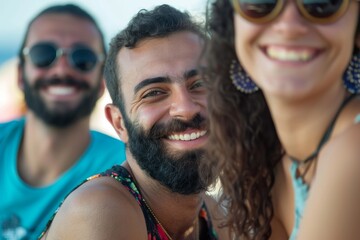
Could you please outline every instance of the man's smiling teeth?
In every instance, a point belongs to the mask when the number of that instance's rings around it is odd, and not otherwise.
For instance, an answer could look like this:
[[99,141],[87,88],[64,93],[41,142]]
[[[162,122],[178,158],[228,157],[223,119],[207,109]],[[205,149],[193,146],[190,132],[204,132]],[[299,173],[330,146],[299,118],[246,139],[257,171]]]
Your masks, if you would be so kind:
[[74,87],[64,86],[50,86],[49,88],[48,86],[48,91],[50,94],[57,95],[69,95],[74,93],[75,92],[75,88]]
[[174,140],[178,140],[187,141],[194,140],[200,137],[205,135],[207,131],[200,131],[198,132],[194,132],[190,134],[173,134],[168,137],[169,139]]
[[306,61],[312,58],[314,53],[315,52],[308,49],[295,49],[297,50],[277,47],[268,47],[266,50],[267,54],[270,58],[282,61]]

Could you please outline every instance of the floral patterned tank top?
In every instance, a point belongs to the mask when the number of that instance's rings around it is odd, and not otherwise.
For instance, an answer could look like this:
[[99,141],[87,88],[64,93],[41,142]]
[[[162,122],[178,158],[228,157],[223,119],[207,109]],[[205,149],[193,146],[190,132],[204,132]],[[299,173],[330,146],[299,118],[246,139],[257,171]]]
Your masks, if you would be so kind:
[[[146,204],[139,190],[139,189],[130,173],[123,167],[119,165],[115,165],[110,169],[100,174],[97,174],[93,176],[88,178],[82,183],[73,190],[73,191],[80,186],[86,182],[96,178],[105,176],[113,178],[122,184],[133,196],[139,205],[144,215],[145,219],[148,236],[148,240],[170,240],[166,235],[163,229],[153,216]],[[210,216],[207,209],[205,204],[203,204],[200,210],[199,215],[199,219],[206,227],[206,231],[203,231],[200,239],[213,240],[217,240],[218,238],[214,228],[211,223]],[[61,205],[61,203],[59,207],[54,214],[47,224],[45,230],[41,234],[38,239],[41,239],[50,227],[51,223],[55,216]]]
[[[130,173],[123,167],[119,165],[115,165],[110,169],[101,174],[96,175],[86,180],[90,180],[102,176],[108,176],[113,178],[119,182],[130,192],[137,202],[141,208],[146,222],[148,236],[148,240],[169,240],[165,233],[163,229],[158,223],[144,202],[143,198],[139,190],[139,189]],[[206,222],[207,229],[206,236],[202,236],[201,240],[202,239],[214,240],[218,239],[215,231],[213,228],[209,214],[205,204],[204,203],[199,213],[199,219]]]
[[[166,235],[162,227],[158,223],[146,205],[136,183],[131,175],[127,170],[127,169],[119,165],[115,165],[110,169],[100,174],[97,174],[88,178],[82,183],[72,190],[73,191],[86,182],[96,178],[101,177],[107,176],[113,178],[122,184],[131,194],[135,199],[141,208],[146,222],[148,236],[148,240],[170,240]],[[200,221],[205,222],[207,227],[206,231],[202,232],[201,239],[212,240],[218,240],[217,234],[215,230],[212,225],[209,213],[205,204],[203,204],[199,212],[199,217]],[[42,238],[49,228],[57,212],[62,204],[62,202],[59,207],[55,212],[42,233],[38,238],[38,240]]]

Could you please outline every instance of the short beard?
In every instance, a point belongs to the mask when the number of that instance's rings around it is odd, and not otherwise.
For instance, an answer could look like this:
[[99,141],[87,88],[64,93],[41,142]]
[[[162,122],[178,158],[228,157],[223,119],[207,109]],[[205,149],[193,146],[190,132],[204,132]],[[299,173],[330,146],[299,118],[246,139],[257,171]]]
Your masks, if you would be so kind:
[[202,180],[199,173],[199,166],[201,158],[204,156],[204,150],[195,150],[186,152],[182,154],[173,154],[167,151],[162,140],[166,136],[172,132],[176,132],[183,131],[189,127],[200,129],[200,125],[204,124],[204,118],[199,115],[197,115],[194,119],[188,122],[173,120],[167,124],[156,124],[147,133],[137,124],[133,124],[126,115],[124,118],[125,125],[128,131],[129,137],[128,148],[141,168],[143,170],[151,177],[159,182],[172,192],[187,195],[196,194],[206,190],[207,187]]
[[[95,107],[100,89],[101,80],[99,77],[99,83],[91,89],[88,83],[74,79],[70,78],[62,79],[57,78],[45,79],[38,79],[34,85],[35,86],[30,86],[30,85],[24,71],[23,72],[24,94],[26,103],[28,108],[33,111],[36,116],[40,118],[43,122],[53,127],[61,128],[65,128],[72,124],[81,118],[89,116]],[[76,107],[71,108],[66,106],[58,106],[58,109],[49,109],[44,101],[41,96],[39,92],[42,87],[56,84],[65,84],[74,86],[78,88],[85,89],[88,91],[83,97]]]

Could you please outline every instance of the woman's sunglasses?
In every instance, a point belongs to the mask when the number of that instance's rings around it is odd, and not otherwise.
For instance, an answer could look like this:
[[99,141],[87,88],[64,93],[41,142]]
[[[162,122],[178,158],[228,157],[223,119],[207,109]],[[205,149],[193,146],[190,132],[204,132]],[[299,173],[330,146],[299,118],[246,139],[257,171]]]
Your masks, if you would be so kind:
[[69,49],[65,48],[60,48],[53,43],[49,42],[41,42],[29,47],[24,48],[23,51],[24,56],[29,56],[32,62],[36,67],[41,68],[47,68],[51,66],[63,55],[66,54],[69,62],[72,67],[80,71],[85,72],[91,71],[96,66],[97,62],[100,62],[104,60],[104,56],[102,54],[98,55],[90,48],[84,45],[77,45]]
[[[346,11],[349,5],[350,0],[295,0],[298,9],[302,16],[306,19],[314,23],[325,24],[334,22],[342,16]],[[256,23],[266,23],[271,21],[279,16],[285,5],[287,0],[231,0],[235,11],[239,14],[244,18],[251,22]]]

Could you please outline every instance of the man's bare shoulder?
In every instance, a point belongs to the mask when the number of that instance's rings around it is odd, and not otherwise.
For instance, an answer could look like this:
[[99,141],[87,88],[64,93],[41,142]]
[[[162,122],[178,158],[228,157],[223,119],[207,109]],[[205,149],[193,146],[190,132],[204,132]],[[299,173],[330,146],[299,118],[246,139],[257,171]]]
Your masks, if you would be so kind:
[[115,180],[109,177],[101,177],[85,183],[69,195],[57,213],[48,232],[46,239],[114,239],[114,236],[119,239],[146,239],[147,234],[145,221],[141,209],[133,196],[129,193],[127,189],[120,184]]

